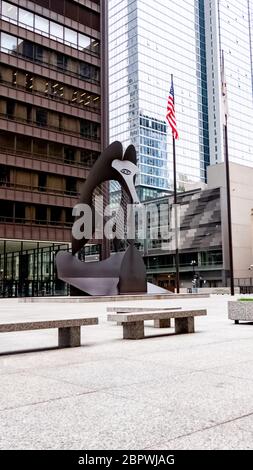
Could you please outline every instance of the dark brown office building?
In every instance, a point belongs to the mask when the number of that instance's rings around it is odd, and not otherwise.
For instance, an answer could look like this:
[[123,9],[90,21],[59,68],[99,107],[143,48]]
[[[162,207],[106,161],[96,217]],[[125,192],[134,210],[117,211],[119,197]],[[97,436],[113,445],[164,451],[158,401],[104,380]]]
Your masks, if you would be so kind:
[[[1,1],[0,38],[0,296],[39,295],[60,293],[62,286],[56,281],[54,260],[57,249],[67,249],[71,239],[72,209],[78,197],[80,187],[87,176],[89,169],[107,143],[108,131],[106,97],[107,76],[106,69],[106,0],[11,0]],[[97,250],[94,245],[90,250]]]

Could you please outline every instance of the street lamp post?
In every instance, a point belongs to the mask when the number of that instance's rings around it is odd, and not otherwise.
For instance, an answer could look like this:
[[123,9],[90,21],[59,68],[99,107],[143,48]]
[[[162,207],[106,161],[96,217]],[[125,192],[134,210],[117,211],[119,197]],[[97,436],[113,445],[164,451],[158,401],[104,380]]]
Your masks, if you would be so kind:
[[193,269],[193,278],[194,280],[195,272],[195,268],[196,264],[197,264],[195,260],[192,260],[191,263],[191,265]]
[[[253,265],[251,264],[248,269],[250,270],[248,271],[252,271],[253,269]],[[252,286],[252,276],[251,274],[250,281],[250,286]]]
[[191,261],[192,271],[192,287],[195,288],[197,287],[197,284],[195,280],[195,267],[197,263],[195,260],[193,260]]

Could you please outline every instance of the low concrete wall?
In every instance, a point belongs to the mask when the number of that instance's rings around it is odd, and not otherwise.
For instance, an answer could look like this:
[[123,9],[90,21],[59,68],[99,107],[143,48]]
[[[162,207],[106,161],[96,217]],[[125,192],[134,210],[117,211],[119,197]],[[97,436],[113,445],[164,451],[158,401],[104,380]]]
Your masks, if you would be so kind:
[[[231,292],[229,287],[219,287],[215,288],[193,288],[193,293],[195,290],[199,294],[219,295],[230,295],[230,291]],[[240,289],[239,287],[235,287],[235,294],[240,294]],[[181,289],[182,292],[186,292],[189,290],[184,288],[185,289]]]
[[208,294],[185,294],[154,294],[132,295],[104,296],[100,296],[68,297],[34,297],[20,298],[19,301],[20,302],[48,303],[58,303],[56,302],[65,303],[78,303],[101,302],[114,302],[138,300],[164,300],[181,299],[204,298],[208,298],[211,296]]
[[[201,293],[207,293],[215,295],[230,295],[231,292],[230,287],[219,287],[215,288],[204,288],[198,289],[198,292]],[[240,289],[239,287],[235,287],[235,294],[240,294]]]

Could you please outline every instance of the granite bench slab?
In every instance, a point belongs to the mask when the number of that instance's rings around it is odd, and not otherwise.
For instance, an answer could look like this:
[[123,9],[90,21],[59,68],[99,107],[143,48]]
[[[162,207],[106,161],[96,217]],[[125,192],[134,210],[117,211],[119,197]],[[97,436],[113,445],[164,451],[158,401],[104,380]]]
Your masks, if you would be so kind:
[[98,325],[98,317],[86,317],[88,318],[53,320],[35,320],[31,321],[19,322],[4,323],[0,324],[0,333],[14,332],[23,331],[36,330],[58,328],[58,342],[59,348],[72,347],[76,347],[80,346],[81,342],[81,326]]
[[[151,312],[160,311],[171,311],[180,310],[183,308],[181,307],[152,307],[154,308],[148,307],[150,308],[144,307],[107,307],[107,312],[109,313],[113,312],[118,314],[125,313]],[[171,326],[171,319],[169,318],[167,319],[154,319],[154,328],[170,328]],[[122,322],[118,321],[117,322],[118,325],[122,325]]]
[[146,310],[140,313],[134,313],[108,314],[107,321],[120,321],[123,326],[123,339],[144,339],[144,321],[149,320],[157,320],[161,321],[171,319],[175,319],[175,333],[178,334],[190,333],[194,333],[194,317],[199,316],[206,316],[208,312],[204,309],[200,310],[175,310],[171,311],[165,310],[155,310],[151,312],[145,309]]

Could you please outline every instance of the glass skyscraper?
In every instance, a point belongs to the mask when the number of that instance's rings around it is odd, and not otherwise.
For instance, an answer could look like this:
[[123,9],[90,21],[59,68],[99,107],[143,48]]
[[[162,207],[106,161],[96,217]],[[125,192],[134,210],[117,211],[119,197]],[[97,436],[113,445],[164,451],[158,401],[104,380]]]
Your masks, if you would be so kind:
[[138,189],[142,199],[147,199],[172,188],[173,180],[173,164],[171,131],[165,119],[172,73],[174,78],[177,123],[180,137],[176,145],[178,182],[181,188],[187,182],[205,181],[207,168],[210,159],[209,150],[207,84],[206,64],[205,23],[204,0],[156,0],[109,0],[109,76],[110,98],[110,141],[120,140],[125,147],[132,142],[136,146],[140,171],[138,182]]
[[228,110],[228,127],[229,155],[230,161],[249,166],[253,166],[253,134],[252,130],[253,114],[253,0],[205,0],[206,24],[207,54],[209,105],[210,156],[211,163],[215,164],[224,160],[223,132],[223,110],[221,100],[221,63],[222,51],[224,51],[224,65],[227,88]]

